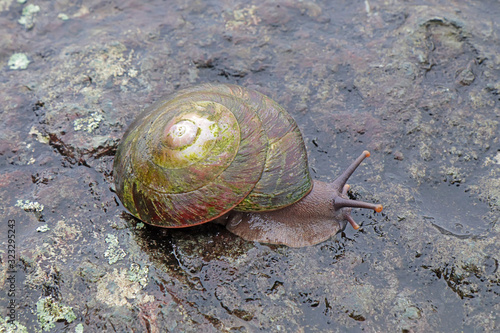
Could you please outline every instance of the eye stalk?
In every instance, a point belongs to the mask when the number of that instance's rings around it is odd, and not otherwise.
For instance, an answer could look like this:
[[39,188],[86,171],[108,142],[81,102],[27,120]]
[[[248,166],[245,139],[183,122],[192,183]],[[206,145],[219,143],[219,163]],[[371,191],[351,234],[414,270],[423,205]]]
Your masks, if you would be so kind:
[[[361,201],[353,200],[347,198],[347,193],[350,187],[350,186],[346,183],[348,179],[364,159],[370,156],[370,152],[365,150],[332,184],[335,189],[339,189],[342,185],[342,194],[338,195],[334,191],[333,206],[336,211],[346,207],[353,208],[361,208],[372,209],[376,212],[380,213],[383,209],[383,206],[379,204],[374,204]],[[360,227],[353,219],[351,215],[351,211],[350,209],[345,212],[343,216],[352,226],[356,231]]]

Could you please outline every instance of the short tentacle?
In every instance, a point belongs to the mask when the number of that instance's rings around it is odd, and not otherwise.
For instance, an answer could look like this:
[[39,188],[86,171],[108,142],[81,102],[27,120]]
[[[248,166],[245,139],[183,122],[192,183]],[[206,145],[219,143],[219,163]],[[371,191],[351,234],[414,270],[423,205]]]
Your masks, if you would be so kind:
[[350,214],[347,214],[345,217],[346,220],[352,225],[353,229],[357,230],[357,229],[361,228],[360,227],[353,219]]
[[[340,196],[334,197],[334,207],[336,211],[344,207],[361,208],[365,208],[372,209],[376,212],[381,212],[383,208],[381,204],[374,204],[358,201],[347,199]],[[360,227],[354,220],[351,215],[349,209],[344,215],[344,217],[351,225],[355,230],[359,229]],[[347,197],[347,193],[350,187],[348,184],[344,184],[342,191],[342,195]]]
[[346,184],[343,186],[342,195],[345,196],[346,196],[348,192],[349,188],[350,190],[350,185]]

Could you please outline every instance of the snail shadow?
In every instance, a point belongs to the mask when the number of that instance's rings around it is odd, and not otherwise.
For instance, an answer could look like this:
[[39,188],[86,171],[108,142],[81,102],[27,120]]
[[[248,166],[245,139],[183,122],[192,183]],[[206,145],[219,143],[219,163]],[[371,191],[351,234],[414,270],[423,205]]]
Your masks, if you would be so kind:
[[[341,286],[350,282],[351,273],[343,270],[352,267],[353,256],[345,255],[355,246],[362,232],[348,229],[317,245],[297,248],[246,241],[226,230],[224,226],[212,223],[185,229],[167,229],[144,225],[129,214],[123,213],[122,217],[126,220],[134,236],[136,242],[156,269],[150,271],[150,279],[155,282],[149,291],[160,301],[172,295],[176,298],[187,300],[183,305],[190,308],[193,315],[198,315],[198,311],[190,307],[205,309],[209,308],[211,314],[203,314],[209,320],[221,317],[230,318],[249,331],[258,331],[259,327],[254,319],[261,313],[262,309],[274,306],[286,306],[282,303],[275,304],[277,297],[293,298],[297,307],[311,318],[320,322],[333,319],[337,312],[330,310],[324,294],[324,284],[331,284],[333,279],[335,285]],[[358,269],[360,274],[370,274],[362,264]],[[303,279],[311,282],[304,285]]]
[[[222,225],[215,223],[206,223],[201,225],[188,228],[166,228],[158,227],[146,224],[124,211],[121,216],[133,232],[136,242],[144,253],[148,254],[153,262],[159,263],[170,266],[179,264],[178,252],[182,252],[183,256],[198,256],[202,260],[206,262],[223,257],[236,258],[255,246],[255,243],[246,241],[230,232]],[[270,247],[279,247],[271,245]]]

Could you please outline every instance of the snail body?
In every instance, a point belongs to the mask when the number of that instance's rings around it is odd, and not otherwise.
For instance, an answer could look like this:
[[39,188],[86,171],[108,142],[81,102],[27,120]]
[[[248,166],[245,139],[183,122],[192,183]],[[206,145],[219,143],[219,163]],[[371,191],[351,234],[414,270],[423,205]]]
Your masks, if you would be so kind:
[[232,232],[248,240],[293,246],[303,246],[315,244],[344,229],[347,221],[356,226],[350,215],[350,207],[361,207],[381,211],[382,206],[347,199],[347,178],[369,153],[365,152],[336,180],[331,184],[310,180],[306,149],[299,129],[292,117],[277,103],[256,91],[234,85],[220,84],[204,84],[183,90],[160,100],[142,112],[127,129],[116,153],[114,167],[116,191],[121,201],[131,214],[148,224],[170,228],[188,227],[212,221],[224,224]]

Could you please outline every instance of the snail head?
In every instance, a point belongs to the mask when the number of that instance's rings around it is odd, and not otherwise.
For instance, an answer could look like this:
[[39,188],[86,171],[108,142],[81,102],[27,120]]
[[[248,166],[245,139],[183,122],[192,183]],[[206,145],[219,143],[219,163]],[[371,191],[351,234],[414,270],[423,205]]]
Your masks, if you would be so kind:
[[364,151],[342,174],[331,183],[315,181],[311,192],[299,201],[280,210],[261,212],[232,212],[221,223],[226,224],[227,229],[247,240],[278,244],[284,244],[294,247],[313,245],[319,243],[344,230],[348,221],[356,230],[360,226],[354,221],[351,215],[351,208],[367,208],[378,212],[382,211],[382,205],[348,199],[349,186],[345,183],[363,160],[370,155],[368,151]]

